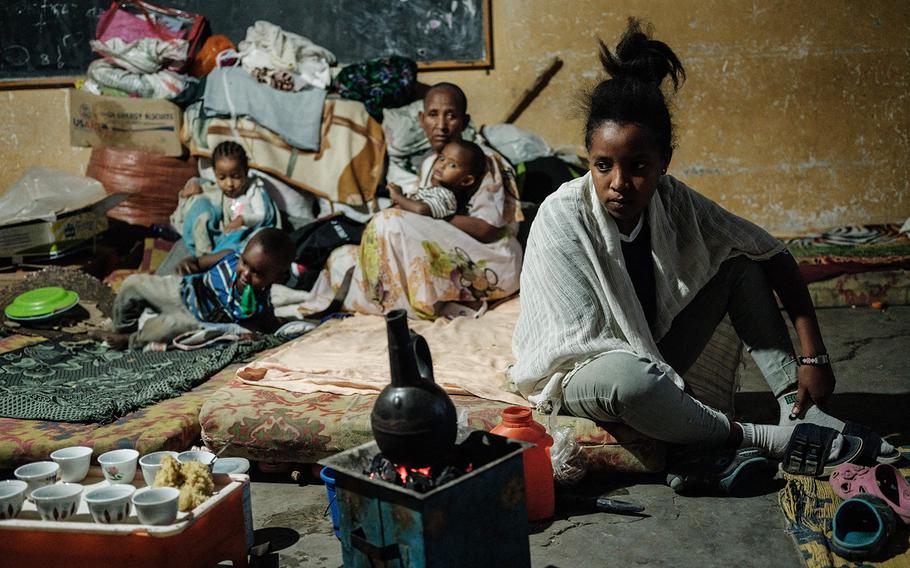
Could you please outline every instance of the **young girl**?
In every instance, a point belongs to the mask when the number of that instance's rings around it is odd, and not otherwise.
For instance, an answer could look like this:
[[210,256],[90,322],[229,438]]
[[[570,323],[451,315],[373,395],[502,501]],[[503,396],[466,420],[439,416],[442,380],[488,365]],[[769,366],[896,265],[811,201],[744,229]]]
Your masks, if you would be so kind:
[[215,147],[212,155],[215,183],[199,178],[189,180],[179,195],[178,207],[171,218],[172,225],[180,232],[191,254],[198,255],[225,250],[240,250],[257,229],[280,226],[280,218],[275,205],[265,188],[265,182],[262,178],[249,176],[247,155],[241,145],[226,140]]
[[[820,410],[833,391],[835,383],[812,303],[796,263],[780,242],[758,226],[727,211],[666,174],[674,150],[671,118],[660,84],[669,76],[675,89],[684,78],[682,63],[665,43],[652,40],[634,19],[613,53],[601,43],[601,60],[610,78],[598,84],[590,95],[585,135],[591,172],[562,186],[542,204],[531,229],[521,278],[522,310],[512,341],[517,362],[510,371],[520,391],[542,410],[559,411],[601,422],[622,422],[651,437],[671,443],[736,448],[758,447],[766,456],[793,464],[810,453],[818,465],[856,458],[856,437],[840,435],[848,426]],[[719,322],[727,315],[780,403],[779,425],[737,423],[688,395],[682,377],[703,350]],[[775,291],[789,314],[799,339],[801,356],[797,357],[773,295]],[[874,458],[891,459],[897,451],[879,439],[868,438],[862,443]],[[735,467],[722,474],[736,477],[744,468]]]

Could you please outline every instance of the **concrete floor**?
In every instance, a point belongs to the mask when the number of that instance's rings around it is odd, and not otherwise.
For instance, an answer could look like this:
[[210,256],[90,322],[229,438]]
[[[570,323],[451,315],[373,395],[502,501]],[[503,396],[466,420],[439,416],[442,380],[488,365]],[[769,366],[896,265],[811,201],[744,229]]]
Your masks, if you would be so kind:
[[[770,486],[762,494],[748,498],[680,497],[664,485],[662,476],[599,476],[587,477],[581,489],[595,495],[608,492],[624,500],[637,501],[645,506],[648,517],[631,517],[600,513],[577,512],[559,504],[554,520],[530,528],[531,559],[534,567],[624,566],[637,565],[685,567],[724,566],[751,567],[798,567],[803,564],[784,525],[784,518],[778,506],[775,487]],[[867,423],[897,444],[910,444],[910,318],[910,307],[895,307],[880,311],[863,308],[819,309],[819,317],[828,350],[834,361],[839,386],[830,407],[834,415]],[[277,554],[280,567],[336,567],[342,565],[340,545],[331,532],[330,519],[323,517],[327,503],[324,487],[314,481],[302,488],[280,476],[267,479],[255,476],[252,491],[255,528],[290,529],[300,534],[297,542]],[[745,419],[766,422],[776,421],[777,406],[750,360],[743,372],[742,389],[737,398],[737,413]]]

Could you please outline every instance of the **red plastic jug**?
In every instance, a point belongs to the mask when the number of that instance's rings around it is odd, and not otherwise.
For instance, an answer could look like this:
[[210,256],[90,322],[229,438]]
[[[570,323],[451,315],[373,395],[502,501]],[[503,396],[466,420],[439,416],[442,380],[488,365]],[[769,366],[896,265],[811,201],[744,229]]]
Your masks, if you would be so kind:
[[529,520],[540,520],[548,518],[553,515],[555,506],[554,482],[550,451],[553,440],[542,425],[533,420],[530,408],[513,406],[502,410],[502,422],[490,431],[494,434],[536,444],[536,447],[526,450],[523,455],[527,508]]

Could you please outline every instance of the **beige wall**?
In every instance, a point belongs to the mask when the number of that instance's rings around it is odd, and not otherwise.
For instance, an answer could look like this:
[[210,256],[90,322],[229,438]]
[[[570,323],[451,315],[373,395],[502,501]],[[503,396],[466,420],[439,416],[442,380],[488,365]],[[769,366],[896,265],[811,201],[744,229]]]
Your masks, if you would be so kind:
[[[613,45],[631,13],[653,23],[657,37],[671,45],[684,62],[689,78],[675,101],[678,147],[670,172],[727,207],[782,235],[850,223],[902,221],[910,215],[910,194],[904,169],[910,160],[910,50],[910,4],[904,0],[853,2],[706,0],[635,2],[627,0],[493,0],[494,69],[421,73],[421,82],[448,80],[462,85],[470,99],[470,111],[478,124],[501,122],[524,90],[557,55],[566,65],[516,123],[539,134],[553,145],[582,143],[582,123],[577,107],[578,94],[601,76],[594,49],[597,35]],[[89,152],[68,147],[66,103],[63,90],[0,91],[0,154],[6,167],[0,173],[0,188],[5,188],[32,164],[50,165],[75,172],[83,171]]]
[[84,174],[91,149],[70,147],[69,140],[67,98],[65,89],[24,89],[20,90],[0,90],[0,158],[3,166],[0,170],[0,194],[13,183],[31,166],[43,166],[52,167],[76,174]]
[[582,123],[577,110],[578,94],[601,76],[595,48],[597,35],[614,46],[630,14],[653,23],[656,37],[668,43],[683,60],[689,79],[677,96],[675,113],[678,147],[670,172],[728,208],[780,234],[853,223],[902,221],[910,215],[910,194],[906,168],[910,161],[910,6],[905,0],[863,2],[703,0],[645,2],[624,0],[493,0],[495,70],[422,73],[422,82],[453,81],[465,88],[476,123],[501,122],[518,98],[557,55],[566,63],[548,87],[515,124],[540,134],[553,145],[583,143]]

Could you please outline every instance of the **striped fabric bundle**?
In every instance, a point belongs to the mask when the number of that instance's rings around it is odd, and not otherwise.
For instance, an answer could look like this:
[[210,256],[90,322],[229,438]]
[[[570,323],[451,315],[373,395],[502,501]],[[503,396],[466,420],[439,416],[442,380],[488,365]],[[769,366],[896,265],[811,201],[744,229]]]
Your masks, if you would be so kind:
[[521,314],[513,336],[513,352],[517,360],[510,373],[519,390],[542,412],[555,411],[560,403],[563,382],[568,373],[593,357],[607,351],[626,350],[651,359],[683,389],[683,380],[663,361],[656,344],[669,329],[675,316],[687,305],[727,259],[744,254],[755,260],[765,260],[784,250],[784,245],[758,226],[727,211],[670,176],[662,176],[647,209],[657,292],[657,316],[652,334],[625,267],[616,223],[598,200],[589,173],[565,184],[542,203],[530,233],[521,279]]

